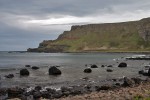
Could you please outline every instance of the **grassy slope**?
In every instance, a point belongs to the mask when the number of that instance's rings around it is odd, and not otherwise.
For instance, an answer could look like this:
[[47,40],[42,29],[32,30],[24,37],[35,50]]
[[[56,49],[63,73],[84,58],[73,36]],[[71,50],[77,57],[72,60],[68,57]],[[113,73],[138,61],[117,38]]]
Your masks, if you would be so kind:
[[[140,36],[139,35],[138,25],[142,24],[143,22],[136,21],[134,22],[116,23],[114,24],[101,24],[77,26],[77,28],[73,29],[69,32],[61,35],[63,37],[60,37],[56,40],[53,42],[47,42],[48,45],[43,48],[52,48],[52,45],[67,45],[71,47],[64,49],[64,52],[73,52],[92,51],[115,51],[113,52],[122,51],[149,51],[150,49],[150,47],[149,42],[145,42],[143,38]],[[44,42],[43,43],[44,45]]]

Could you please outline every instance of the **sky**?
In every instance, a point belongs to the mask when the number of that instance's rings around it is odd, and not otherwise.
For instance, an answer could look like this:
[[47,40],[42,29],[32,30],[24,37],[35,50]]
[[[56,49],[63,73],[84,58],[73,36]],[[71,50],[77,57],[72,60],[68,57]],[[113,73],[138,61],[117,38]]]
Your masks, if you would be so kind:
[[23,51],[27,49],[28,48],[33,48],[38,47],[38,44],[44,40],[53,40],[57,38],[63,31],[70,30],[71,26],[74,25],[79,25],[97,23],[107,23],[122,22],[126,21],[141,20],[139,19],[150,17],[150,0],[0,0],[0,51]]

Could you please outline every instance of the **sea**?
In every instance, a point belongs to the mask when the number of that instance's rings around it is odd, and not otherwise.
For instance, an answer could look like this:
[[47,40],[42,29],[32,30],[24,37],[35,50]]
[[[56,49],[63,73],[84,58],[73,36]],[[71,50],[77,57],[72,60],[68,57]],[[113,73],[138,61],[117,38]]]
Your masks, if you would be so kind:
[[[117,78],[126,76],[128,77],[139,76],[138,71],[142,69],[144,65],[146,65],[150,63],[149,61],[136,61],[126,60],[125,57],[129,57],[135,55],[140,55],[142,54],[134,53],[38,53],[18,52],[0,52],[0,87],[4,87],[25,86],[34,86],[39,85],[48,86],[61,84],[65,82],[71,82],[82,79],[86,77],[96,80],[94,79],[103,80]],[[26,65],[37,66],[41,69],[35,70],[30,69],[32,68],[27,68],[28,69],[30,73],[30,75],[26,77],[23,77],[19,75],[19,70],[27,67],[24,66]],[[60,66],[59,69],[61,70],[62,74],[57,76],[53,76],[48,74],[48,71],[51,66]],[[85,73],[83,72],[85,68],[89,68],[92,64],[96,64],[99,68],[94,68],[92,69],[92,73]],[[118,68],[118,64],[122,62],[125,62],[129,65],[125,68]],[[10,79],[6,78],[4,76],[10,74],[14,74],[14,78]],[[112,69],[113,71],[114,72],[109,72],[105,71],[108,69]],[[112,65],[114,67],[109,68],[108,65]],[[103,65],[106,67],[101,67]]]

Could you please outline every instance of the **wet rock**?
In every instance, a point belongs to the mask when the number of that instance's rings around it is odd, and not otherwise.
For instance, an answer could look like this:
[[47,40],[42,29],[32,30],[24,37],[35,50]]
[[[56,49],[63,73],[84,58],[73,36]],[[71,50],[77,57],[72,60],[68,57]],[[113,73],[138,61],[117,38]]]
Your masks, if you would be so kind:
[[123,62],[121,62],[118,66],[118,67],[123,68],[123,67],[127,67],[127,63]]
[[139,84],[143,81],[139,78],[135,77],[136,78],[131,78],[134,82],[135,84]]
[[148,76],[150,76],[150,67],[148,71]]
[[34,99],[38,99],[41,98],[42,94],[38,91],[33,93],[33,97]]
[[11,98],[17,98],[21,96],[21,94],[25,91],[19,88],[9,88],[8,91],[8,97]]
[[91,68],[98,68],[98,66],[94,64],[95,65],[91,65]]
[[35,90],[39,91],[43,88],[41,86],[37,86],[36,85]]
[[124,84],[123,82],[122,86],[127,87],[133,86],[135,83],[133,80],[126,77],[124,77]]
[[83,71],[86,73],[91,73],[93,71],[89,68],[87,68]]
[[112,69],[108,69],[105,71],[109,72],[113,72],[113,70]]
[[5,88],[0,88],[0,96],[5,95],[7,93],[7,89]]
[[49,68],[49,75],[60,75],[61,73],[61,71],[57,68],[55,66],[51,66],[53,67]]
[[20,71],[20,75],[23,76],[28,76],[29,75],[29,71],[26,69],[21,69]]
[[98,91],[103,90],[107,90],[111,89],[111,86],[107,85],[103,85],[105,86],[95,86],[95,90]]
[[101,65],[101,67],[105,67],[105,65]]
[[10,75],[5,75],[6,78],[13,78],[15,76],[12,74],[8,74]]
[[114,67],[112,65],[108,65],[107,67]]
[[25,67],[31,67],[31,65],[25,65]]
[[47,91],[42,91],[41,94],[42,97],[48,99],[52,98],[51,97],[51,93],[50,93]]
[[53,96],[51,97],[55,98],[59,98],[63,96],[62,92],[60,91],[56,91],[56,93],[51,95]]
[[34,66],[33,65],[32,69],[36,70],[40,68],[36,66]]

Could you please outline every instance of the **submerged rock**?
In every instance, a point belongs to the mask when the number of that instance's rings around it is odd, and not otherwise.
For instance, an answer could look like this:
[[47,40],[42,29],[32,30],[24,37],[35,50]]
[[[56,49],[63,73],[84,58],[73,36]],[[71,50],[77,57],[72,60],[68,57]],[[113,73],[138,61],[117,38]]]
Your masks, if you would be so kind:
[[123,68],[123,67],[127,67],[127,63],[123,62],[121,62],[118,66],[118,67]]
[[87,68],[83,71],[86,73],[91,73],[93,71],[89,68]]
[[21,69],[20,71],[20,75],[23,76],[28,76],[30,74],[28,70],[26,69]]
[[61,71],[57,68],[54,66],[53,66],[49,68],[49,75],[61,75]]

